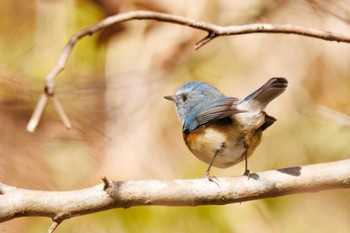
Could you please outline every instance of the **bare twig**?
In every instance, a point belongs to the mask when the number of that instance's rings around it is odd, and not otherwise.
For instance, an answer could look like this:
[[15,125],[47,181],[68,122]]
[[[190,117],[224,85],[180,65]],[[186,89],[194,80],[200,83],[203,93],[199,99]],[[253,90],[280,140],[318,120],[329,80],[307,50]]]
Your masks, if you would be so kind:
[[[93,34],[105,28],[117,23],[120,23],[132,20],[153,20],[186,26],[207,32],[209,34],[194,45],[197,50],[215,38],[221,36],[228,36],[253,33],[274,33],[293,34],[321,39],[329,41],[335,41],[339,42],[350,43],[350,36],[341,34],[313,29],[294,25],[251,24],[247,25],[227,26],[221,26],[180,16],[162,13],[147,11],[134,11],[111,16],[94,25],[77,32],[73,35],[61,54],[56,64],[53,68],[47,75],[45,79],[45,92],[50,96],[54,96],[55,83],[55,79],[60,72],[64,69],[74,46],[82,37]],[[34,132],[39,122],[46,104],[41,97],[27,127],[27,131]],[[57,109],[60,115],[66,127],[70,128],[70,123],[63,110],[64,109]],[[61,105],[56,105],[57,107]]]
[[217,34],[216,36],[216,34],[212,32],[208,32],[208,35],[199,41],[195,44],[195,50],[197,50],[203,46],[208,43],[212,40],[218,36]]
[[334,110],[323,105],[319,105],[318,107],[318,111],[324,116],[329,118],[337,122],[341,125],[345,126],[350,127],[350,117],[340,112]]
[[70,129],[72,127],[71,123],[69,119],[65,113],[63,108],[57,96],[57,95],[54,94],[52,97],[52,99],[56,108],[57,111],[62,121],[67,129]]
[[48,100],[48,96],[46,93],[42,93],[37,104],[30,120],[28,124],[27,125],[27,131],[32,132],[34,132],[37,126],[38,125],[44,110],[46,106]]
[[48,228],[48,233],[53,233],[57,228],[61,222],[55,221],[53,221],[49,229]]
[[49,97],[51,97],[53,101],[57,111],[63,123],[67,129],[70,129],[72,126],[69,119],[65,113],[63,108],[60,102],[55,93],[49,94],[45,91],[43,92],[36,106],[32,116],[27,126],[27,131],[32,132],[34,132],[40,120],[47,103]]
[[[152,205],[177,206],[222,205],[271,197],[276,197],[290,194],[312,192],[340,188],[350,188],[350,159],[334,162],[281,169],[251,174],[249,180],[246,176],[218,178],[221,187],[204,179],[182,180],[157,180],[119,181],[109,181],[104,178],[104,183],[90,188],[80,190],[64,192],[40,191],[21,189],[1,184],[2,195],[0,195],[0,222],[23,216],[44,216],[52,218],[54,222],[50,228],[51,232],[63,221],[72,217],[96,212],[113,208]],[[108,182],[108,194],[104,189]]]

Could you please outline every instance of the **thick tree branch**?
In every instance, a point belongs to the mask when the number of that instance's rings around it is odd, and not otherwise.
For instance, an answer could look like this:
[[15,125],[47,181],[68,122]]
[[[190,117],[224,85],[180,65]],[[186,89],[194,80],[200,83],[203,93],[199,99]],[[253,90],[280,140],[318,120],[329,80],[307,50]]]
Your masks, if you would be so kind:
[[[55,87],[55,79],[60,72],[65,68],[68,59],[75,45],[82,37],[93,34],[101,30],[114,24],[134,20],[153,20],[186,26],[207,32],[209,34],[195,44],[195,49],[198,49],[208,43],[216,37],[255,33],[274,33],[293,34],[321,39],[331,41],[350,43],[350,35],[346,35],[329,32],[293,25],[251,24],[247,25],[227,26],[221,26],[180,16],[162,13],[146,11],[134,11],[111,16],[94,25],[77,32],[73,35],[61,54],[56,64],[53,68],[47,75],[45,81],[44,95],[48,97],[55,97],[54,91]],[[40,120],[42,114],[46,105],[43,100],[42,96],[27,126],[27,130],[30,132],[34,132]],[[64,124],[68,129],[71,125],[58,100],[56,98],[56,108]]]
[[350,188],[350,159],[340,161],[281,169],[252,174],[249,178],[245,176],[218,178],[218,185],[205,179],[181,180],[154,180],[122,181],[109,181],[103,177],[104,184],[81,190],[62,192],[25,190],[0,183],[0,222],[23,216],[45,216],[53,219],[53,223],[48,232],[52,232],[63,221],[72,217],[114,208],[125,208],[136,206],[156,205],[175,206],[221,205],[280,196],[297,193],[315,192],[330,189],[343,188]]

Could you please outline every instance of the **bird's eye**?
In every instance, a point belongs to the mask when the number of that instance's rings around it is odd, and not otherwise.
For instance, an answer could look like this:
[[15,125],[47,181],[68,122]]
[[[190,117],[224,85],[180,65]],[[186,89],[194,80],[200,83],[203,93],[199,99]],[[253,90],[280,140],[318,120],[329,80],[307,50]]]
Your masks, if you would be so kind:
[[182,94],[181,97],[183,102],[187,102],[186,101],[188,97],[186,94]]

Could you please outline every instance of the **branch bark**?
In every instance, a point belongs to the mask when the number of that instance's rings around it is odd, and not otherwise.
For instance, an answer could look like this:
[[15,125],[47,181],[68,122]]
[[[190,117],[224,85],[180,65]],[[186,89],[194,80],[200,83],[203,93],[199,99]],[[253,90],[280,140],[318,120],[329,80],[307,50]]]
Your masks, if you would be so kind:
[[[260,24],[255,24],[231,26],[221,26],[180,16],[156,12],[146,11],[133,11],[111,16],[94,25],[77,32],[70,39],[60,56],[56,64],[53,68],[47,75],[45,79],[45,86],[43,95],[50,97],[57,97],[54,92],[55,86],[55,79],[61,71],[63,71],[70,55],[76,43],[82,38],[88,35],[91,35],[101,30],[114,24],[134,20],[153,20],[175,24],[189,27],[207,32],[208,35],[196,43],[194,48],[198,49],[211,41],[216,37],[237,35],[255,33],[273,33],[292,34],[331,41],[350,43],[350,35],[346,35],[293,25],[286,24],[284,25]],[[31,118],[27,126],[27,130],[30,132],[34,132],[40,120],[42,114],[46,105],[43,101],[43,96],[38,103]],[[64,124],[68,128],[72,127],[62,108],[58,107],[61,105],[56,98],[56,108]]]
[[24,216],[44,216],[52,218],[53,223],[49,230],[51,233],[63,221],[73,217],[114,208],[128,208],[134,206],[146,206],[153,205],[176,206],[221,205],[299,193],[314,192],[331,189],[343,189],[350,188],[350,159],[340,161],[274,170],[251,174],[249,178],[245,176],[218,178],[218,185],[205,179],[179,180],[147,180],[125,181],[109,181],[103,177],[103,184],[81,190],[61,192],[28,190],[0,184],[0,222]]

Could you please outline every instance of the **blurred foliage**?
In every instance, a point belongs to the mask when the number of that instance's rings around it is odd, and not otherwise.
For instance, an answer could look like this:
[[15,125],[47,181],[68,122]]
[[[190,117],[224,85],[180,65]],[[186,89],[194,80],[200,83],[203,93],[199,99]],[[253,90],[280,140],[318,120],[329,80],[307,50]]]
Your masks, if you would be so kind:
[[[44,77],[54,65],[61,51],[73,33],[92,24],[109,15],[134,10],[153,10],[180,15],[221,25],[234,25],[248,23],[296,24],[339,33],[349,33],[350,1],[287,1],[231,1],[227,0],[173,1],[136,0],[130,1],[102,0],[2,0],[0,4],[0,117],[2,123],[0,127],[0,182],[24,188],[52,190],[68,190],[84,188],[100,182],[100,177],[105,175],[114,180],[196,178],[201,177],[207,166],[193,156],[182,141],[181,128],[173,106],[161,97],[174,93],[179,86],[191,80],[208,81],[228,95],[242,97],[254,90],[272,76],[285,76],[290,82],[288,89],[268,107],[267,112],[279,120],[264,135],[264,139],[248,163],[253,172],[350,158],[350,103],[350,45],[285,34],[255,34],[218,38],[197,51],[192,50],[194,45],[205,33],[181,26],[151,21],[135,21],[116,25],[90,37],[83,38],[75,47],[66,68],[57,79],[57,93],[73,124],[73,129],[68,131],[63,127],[52,105],[48,106],[36,133],[26,133],[25,127],[43,87]],[[117,209],[65,221],[56,232],[298,232],[350,232],[350,203],[348,190],[333,190],[319,193],[295,195],[224,206],[178,207],[139,207],[128,209]],[[33,217],[13,220],[0,225],[0,232],[46,232],[50,224],[50,219]],[[243,163],[228,169],[212,169],[216,176],[242,175]]]

